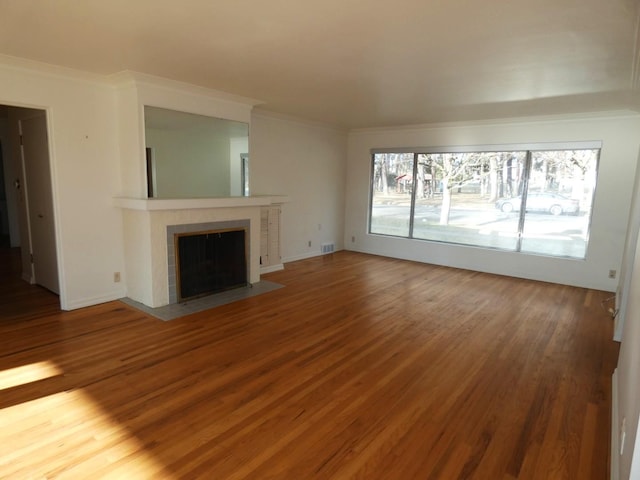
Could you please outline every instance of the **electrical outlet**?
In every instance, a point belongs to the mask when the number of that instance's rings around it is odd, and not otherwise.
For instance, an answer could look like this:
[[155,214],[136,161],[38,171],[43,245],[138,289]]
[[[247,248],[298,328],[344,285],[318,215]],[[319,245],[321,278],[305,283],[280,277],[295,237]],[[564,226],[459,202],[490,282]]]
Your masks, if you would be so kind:
[[121,281],[121,276],[120,272],[114,272],[113,279],[114,283],[117,283]]
[[611,279],[615,279],[617,274],[617,271],[615,270],[609,270],[608,277]]
[[312,245],[312,243],[310,239],[308,242],[308,247],[311,247]]
[[355,236],[352,236],[351,238],[351,242],[354,243],[355,243]]

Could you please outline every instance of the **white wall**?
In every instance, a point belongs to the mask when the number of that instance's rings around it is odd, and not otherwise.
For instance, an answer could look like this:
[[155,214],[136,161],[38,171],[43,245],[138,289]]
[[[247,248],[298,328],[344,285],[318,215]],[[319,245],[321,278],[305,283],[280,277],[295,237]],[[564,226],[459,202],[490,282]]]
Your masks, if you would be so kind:
[[636,246],[640,229],[640,157],[636,168],[635,184],[628,221],[628,229],[626,239],[622,266],[620,272],[620,284],[617,291],[616,302],[616,308],[618,308],[618,313],[615,319],[614,334],[614,339],[621,342],[623,328],[627,312],[627,308],[629,300],[631,277],[633,273],[633,263],[635,258]]
[[110,86],[101,84],[89,76],[4,57],[0,59],[0,104],[46,109],[48,118],[55,219],[61,286],[61,306],[70,309],[119,298],[124,295],[124,286],[113,282],[113,271],[123,271],[123,244],[121,212],[112,206],[111,199],[120,188],[119,171],[117,165],[118,150],[114,91]]
[[[249,123],[252,101],[153,77],[125,74],[106,77],[9,57],[0,56],[0,104],[46,110],[48,122],[56,235],[60,273],[61,307],[67,310],[120,298],[126,295],[122,210],[113,205],[115,197],[124,195],[143,199],[146,195],[143,106],[148,105],[229,119]],[[121,283],[114,283],[114,272],[124,273]]]
[[[626,437],[623,456],[619,456],[619,452],[613,452],[612,462],[618,462],[621,480],[633,479],[637,478],[640,471],[640,447],[636,438],[640,413],[640,242],[636,241],[636,252],[634,263],[629,266],[632,271],[624,326],[617,370],[617,380],[618,390],[614,396],[618,400],[617,411],[617,417],[613,421],[618,423],[612,427],[613,442],[620,438],[620,430],[623,420],[626,419]],[[631,478],[632,458],[636,475]]]
[[289,196],[289,202],[282,205],[282,223],[281,248],[283,263],[320,254],[320,244],[334,241],[337,249],[343,249],[344,197],[346,154],[346,136],[344,132],[323,126],[269,114],[253,112],[250,136],[250,182],[252,195],[271,194]]
[[[640,167],[636,172],[634,190],[622,268],[621,284],[618,297],[619,311],[616,324],[616,334],[622,341],[614,384],[613,401],[617,403],[613,405],[612,445],[616,448],[612,451],[612,473],[619,473],[619,479],[623,480],[640,478],[640,444],[637,437],[639,425],[640,407],[640,240],[638,234],[640,226]],[[622,457],[620,455],[620,430],[626,418],[626,435]]]
[[[616,291],[618,280],[608,278],[608,270],[620,270],[639,144],[636,133],[640,127],[640,115],[622,113],[596,117],[573,117],[487,122],[464,125],[443,125],[354,131],[349,135],[346,210],[345,248],[353,250],[437,264],[610,291]],[[561,259],[412,240],[369,235],[367,231],[371,154],[371,148],[454,146],[562,142],[574,142],[579,141],[602,141],[597,190],[594,204],[589,246],[586,260]]]
[[[46,109],[48,117],[59,263],[61,270],[61,302],[64,308],[74,308],[125,296],[124,283],[114,284],[113,273],[125,269],[121,210],[112,206],[112,198],[122,193],[143,199],[145,188],[144,173],[143,104],[251,122],[250,181],[253,195],[287,195],[290,201],[283,206],[282,254],[284,262],[320,254],[320,244],[333,241],[340,250],[346,241],[349,249],[424,261],[615,291],[618,281],[606,278],[610,268],[620,271],[638,144],[635,133],[640,125],[639,116],[566,119],[358,131],[349,134],[324,126],[262,112],[249,116],[251,105],[217,99],[208,92],[169,83],[165,86],[116,81],[78,72],[0,57],[0,104]],[[375,147],[525,143],[600,140],[604,143],[587,261],[561,260],[416,241],[406,241],[367,235],[370,157],[369,150]]]

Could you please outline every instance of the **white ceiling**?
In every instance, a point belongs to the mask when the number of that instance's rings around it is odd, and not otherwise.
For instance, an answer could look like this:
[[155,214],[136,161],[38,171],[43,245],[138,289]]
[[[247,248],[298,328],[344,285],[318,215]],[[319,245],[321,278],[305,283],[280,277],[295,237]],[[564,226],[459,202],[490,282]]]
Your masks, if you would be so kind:
[[528,115],[582,112],[636,107],[638,0],[233,0],[0,0],[0,53],[103,74],[131,70],[186,82],[264,101],[260,108],[344,127],[362,127],[484,119]]

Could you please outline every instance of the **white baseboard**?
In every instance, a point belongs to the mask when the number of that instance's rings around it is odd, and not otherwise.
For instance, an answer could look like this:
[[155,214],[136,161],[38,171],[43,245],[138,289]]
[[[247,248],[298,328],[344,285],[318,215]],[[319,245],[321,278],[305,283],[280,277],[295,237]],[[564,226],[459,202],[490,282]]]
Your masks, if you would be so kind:
[[610,480],[619,480],[619,461],[620,457],[619,452],[619,440],[618,427],[619,423],[618,400],[618,380],[617,369],[615,369],[612,378],[612,407],[611,430],[611,441],[610,464]]
[[284,265],[282,264],[279,264],[275,265],[268,266],[262,267],[260,267],[260,274],[265,274],[277,271],[284,270]]
[[318,251],[319,252],[312,252],[296,255],[289,257],[283,258],[283,263],[287,263],[310,258],[316,257],[321,255],[322,254]]
[[105,295],[87,298],[79,299],[67,302],[61,305],[62,310],[73,310],[109,302],[112,301],[117,300],[126,296],[124,291],[118,291]]
[[[283,259],[283,263],[288,263],[315,257],[324,255],[319,251],[312,251],[314,252],[309,252],[302,254],[290,256]],[[336,246],[336,250],[331,253],[336,253],[345,249],[341,248],[337,248]]]

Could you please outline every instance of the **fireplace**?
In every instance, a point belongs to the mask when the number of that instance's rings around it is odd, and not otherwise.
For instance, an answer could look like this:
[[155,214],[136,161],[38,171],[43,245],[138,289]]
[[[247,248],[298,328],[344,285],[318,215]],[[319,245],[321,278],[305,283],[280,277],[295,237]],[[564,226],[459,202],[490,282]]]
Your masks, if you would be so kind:
[[166,226],[169,300],[171,304],[231,289],[245,286],[250,283],[249,272],[249,257],[250,220],[244,219],[217,222],[171,225]]
[[277,206],[287,201],[287,197],[273,196],[175,199],[149,199],[117,198],[114,203],[123,209],[127,297],[152,308],[178,303],[175,245],[175,234],[245,229],[247,284],[260,282],[260,247],[261,212],[264,207]]
[[247,252],[246,233],[245,229],[226,229],[175,234],[175,255],[177,300],[182,301],[247,285]]

